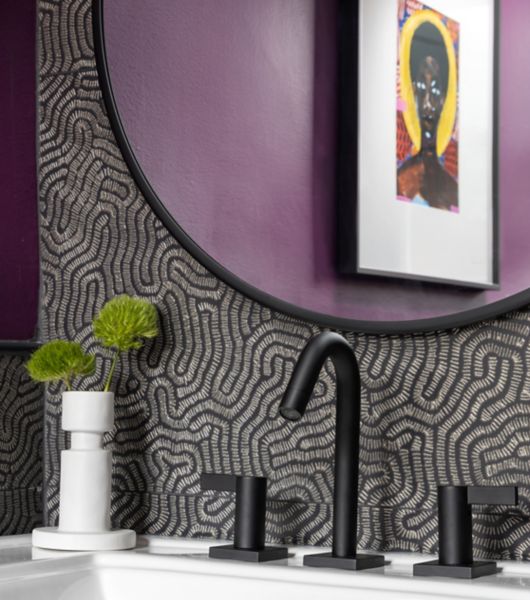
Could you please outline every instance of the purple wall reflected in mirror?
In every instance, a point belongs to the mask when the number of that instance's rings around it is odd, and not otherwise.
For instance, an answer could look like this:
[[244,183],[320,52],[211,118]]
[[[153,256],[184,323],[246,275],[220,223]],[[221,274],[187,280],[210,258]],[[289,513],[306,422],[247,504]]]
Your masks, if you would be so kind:
[[336,75],[336,5],[328,0],[268,0],[262,3],[245,0],[104,0],[105,41],[111,82],[125,132],[141,167],[153,189],[179,225],[212,258],[246,282],[275,297],[306,309],[348,319],[393,321],[432,318],[472,309],[511,296],[530,287],[530,198],[530,125],[526,117],[530,102],[529,37],[524,33],[530,22],[530,3],[513,0],[502,0],[500,37],[499,192],[500,218],[500,291],[477,292],[449,286],[365,277],[338,277],[334,266]]
[[0,230],[0,340],[28,340],[34,337],[37,324],[39,285],[38,218],[38,201],[36,161],[36,4],[35,0],[18,0],[14,2],[2,2],[0,6]]

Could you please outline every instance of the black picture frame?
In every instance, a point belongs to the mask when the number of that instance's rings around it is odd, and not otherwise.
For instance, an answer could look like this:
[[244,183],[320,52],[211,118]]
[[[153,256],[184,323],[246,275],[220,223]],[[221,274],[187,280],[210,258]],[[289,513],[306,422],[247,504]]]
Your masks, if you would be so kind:
[[[358,244],[359,240],[358,219],[359,198],[358,193],[358,123],[360,118],[359,93],[359,14],[360,4],[359,0],[339,0],[338,79],[338,121],[337,202],[337,234],[336,263],[338,273],[343,276],[361,275],[370,278],[387,278],[403,281],[411,280],[481,290],[496,290],[500,288],[498,171],[499,59],[499,34],[500,12],[499,0],[493,0],[494,23],[493,42],[493,89],[491,90],[493,102],[492,145],[492,207],[492,284],[480,284],[411,275],[398,275],[382,272],[376,274],[363,270],[359,265]],[[353,233],[351,225],[356,224]]]

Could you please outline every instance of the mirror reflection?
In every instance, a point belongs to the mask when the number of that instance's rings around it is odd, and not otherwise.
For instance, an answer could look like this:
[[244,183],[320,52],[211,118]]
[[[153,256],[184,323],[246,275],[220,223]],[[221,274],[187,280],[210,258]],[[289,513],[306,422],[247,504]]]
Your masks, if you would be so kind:
[[[109,78],[124,133],[149,186],[180,229],[223,271],[272,298],[304,310],[344,320],[391,322],[443,317],[508,300],[529,288],[530,239],[526,232],[530,206],[526,198],[530,172],[525,166],[530,137],[525,116],[530,95],[525,28],[530,21],[530,4],[503,0],[498,21],[493,0],[434,0],[426,5],[415,0],[351,1],[352,14],[360,10],[360,31],[339,48],[339,23],[346,23],[337,3],[324,0],[176,0],[160,2],[104,0],[104,32]],[[344,65],[353,70],[346,74],[357,86],[358,112],[344,110]],[[415,46],[408,48],[409,90],[400,69],[407,43]],[[346,146],[338,141],[357,119],[360,125]],[[348,209],[341,208],[345,201],[341,180],[349,180]],[[498,96],[498,129],[494,129],[496,92]],[[495,30],[497,26],[498,71],[495,58]],[[400,153],[400,135],[408,135]],[[386,115],[378,124],[373,114]]]

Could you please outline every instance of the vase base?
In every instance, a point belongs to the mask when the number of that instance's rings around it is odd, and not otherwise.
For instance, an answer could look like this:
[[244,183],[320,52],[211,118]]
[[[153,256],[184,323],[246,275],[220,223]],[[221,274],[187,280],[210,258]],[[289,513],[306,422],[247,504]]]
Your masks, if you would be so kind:
[[94,533],[85,533],[61,531],[56,527],[41,527],[33,530],[32,535],[32,545],[41,548],[59,550],[82,551],[100,551],[123,550],[134,548],[136,544],[136,533],[132,530],[125,529]]

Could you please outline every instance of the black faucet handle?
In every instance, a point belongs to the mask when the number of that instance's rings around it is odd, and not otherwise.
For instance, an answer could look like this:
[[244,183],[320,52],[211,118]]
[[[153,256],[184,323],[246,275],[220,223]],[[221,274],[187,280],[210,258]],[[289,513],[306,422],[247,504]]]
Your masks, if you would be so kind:
[[259,550],[265,546],[265,526],[266,508],[267,478],[261,477],[203,473],[201,477],[201,486],[203,490],[208,490],[236,492],[235,504],[234,549]]
[[486,504],[493,505],[518,505],[518,488],[515,486],[468,486],[467,491],[467,500],[468,504],[475,504],[482,505]]
[[223,491],[230,492],[236,492],[236,486],[237,476],[224,474],[202,473],[200,479],[201,490]]
[[201,477],[201,489],[208,490],[235,492],[235,503],[234,547],[240,549],[248,549],[257,550],[263,548],[265,543],[265,524],[266,510],[267,478],[261,477],[203,473]]
[[449,485],[438,487],[438,520],[439,542],[439,559],[414,565],[414,575],[471,578],[494,574],[496,570],[496,563],[491,561],[474,561],[473,556],[471,504],[514,505],[518,503],[518,488],[513,486],[459,486]]
[[287,557],[287,549],[280,547],[265,547],[265,524],[266,510],[267,478],[263,477],[202,473],[201,478],[201,489],[230,492],[236,492],[235,503],[234,544],[229,546],[210,547],[210,557],[252,561],[259,562],[270,560],[276,560]]
[[265,546],[265,518],[267,499],[267,478],[238,475],[227,475],[215,473],[202,473],[201,478],[201,489],[206,490],[214,490],[220,492],[236,492],[236,512],[234,526],[234,548],[258,550]]

